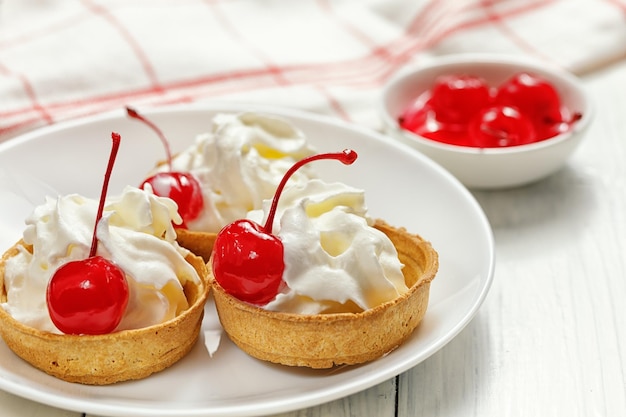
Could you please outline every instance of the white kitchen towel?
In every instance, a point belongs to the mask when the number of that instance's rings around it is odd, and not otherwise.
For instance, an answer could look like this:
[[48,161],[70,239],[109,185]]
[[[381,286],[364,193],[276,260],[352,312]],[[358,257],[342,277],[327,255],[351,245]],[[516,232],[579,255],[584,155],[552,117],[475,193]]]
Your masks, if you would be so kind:
[[469,52],[486,52],[525,55],[562,67],[582,76],[626,56],[626,1],[621,0],[213,0],[0,0],[0,142],[41,126],[132,105],[141,108],[192,102],[226,101],[284,106],[327,114],[376,129],[380,126],[375,106],[383,84],[401,68],[441,55]]

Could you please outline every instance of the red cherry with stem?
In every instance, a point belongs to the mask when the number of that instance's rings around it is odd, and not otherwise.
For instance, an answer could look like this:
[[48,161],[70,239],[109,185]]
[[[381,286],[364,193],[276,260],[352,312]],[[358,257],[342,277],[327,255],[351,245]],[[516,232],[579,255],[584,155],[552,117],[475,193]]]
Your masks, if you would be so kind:
[[87,334],[94,335],[110,333],[117,327],[121,320],[128,304],[129,294],[128,285],[123,271],[113,263],[100,256],[96,256],[98,240],[96,235],[97,225],[102,217],[109,181],[121,139],[119,134],[112,132],[112,139],[113,143],[104,179],[97,212],[89,255],[86,259],[68,262],[57,269],[49,282],[46,293],[46,299],[51,319],[58,329],[67,334]]
[[520,112],[517,108],[508,106],[493,106],[482,110],[469,124],[468,129],[469,140],[473,146],[483,148],[489,148],[515,146],[534,142],[536,139],[536,134],[535,129],[529,118]]
[[436,114],[437,120],[443,124],[467,124],[472,117],[477,113],[479,109],[488,105],[491,99],[490,89],[486,83],[482,78],[471,75],[445,75],[437,78],[432,89],[432,98],[430,103]]
[[204,204],[201,185],[197,179],[190,173],[172,171],[172,159],[170,147],[167,139],[161,130],[153,123],[141,115],[135,110],[126,106],[127,115],[142,122],[152,129],[159,137],[165,149],[167,161],[169,168],[169,172],[160,172],[148,178],[141,184],[140,188],[144,188],[145,184],[150,184],[156,196],[169,197],[177,203],[179,213],[183,220],[182,224],[177,227],[187,228],[187,223],[197,218],[203,210]]
[[282,243],[278,237],[266,233],[261,225],[249,220],[241,219],[227,225],[219,233],[214,244],[213,271],[215,278],[228,293],[241,300],[255,305],[265,305],[274,298],[284,284],[282,277],[284,269],[284,263],[283,259],[284,249]]
[[345,150],[340,153],[330,153],[314,155],[303,159],[297,162],[286,172],[278,186],[269,209],[268,216],[264,226],[247,219],[241,219],[227,225],[218,233],[214,245],[212,261],[212,267],[215,278],[225,291],[242,301],[257,305],[264,305],[273,300],[285,284],[282,278],[285,265],[283,260],[284,248],[280,239],[271,233],[280,196],[289,178],[302,166],[313,161],[323,159],[335,159],[347,165],[352,164],[357,158],[357,153],[352,150]]

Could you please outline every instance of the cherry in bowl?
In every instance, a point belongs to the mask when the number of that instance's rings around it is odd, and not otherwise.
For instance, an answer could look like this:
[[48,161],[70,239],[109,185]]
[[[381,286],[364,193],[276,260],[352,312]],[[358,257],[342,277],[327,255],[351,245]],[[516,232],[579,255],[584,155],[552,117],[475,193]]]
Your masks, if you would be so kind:
[[[379,106],[379,110],[386,133],[404,143],[417,149],[444,167],[469,188],[480,189],[508,188],[532,183],[551,175],[563,166],[579,145],[593,116],[591,103],[579,80],[573,75],[541,62],[501,55],[463,54],[437,58],[424,65],[405,68],[389,80],[384,89]],[[473,102],[473,106],[455,107],[454,98]],[[454,86],[465,85],[466,98],[454,91]],[[485,99],[485,85],[489,98]],[[433,92],[440,96],[432,99]],[[441,107],[440,102],[450,103]],[[442,116],[435,111],[444,112]]]

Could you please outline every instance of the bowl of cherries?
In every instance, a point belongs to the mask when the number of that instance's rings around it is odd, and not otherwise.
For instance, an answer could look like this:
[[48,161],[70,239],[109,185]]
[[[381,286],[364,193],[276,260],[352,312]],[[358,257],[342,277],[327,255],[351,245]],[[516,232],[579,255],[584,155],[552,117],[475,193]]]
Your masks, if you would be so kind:
[[464,54],[435,59],[428,64],[402,71],[388,82],[384,89],[380,109],[386,133],[417,149],[444,167],[469,188],[492,189],[520,186],[537,181],[559,170],[578,146],[592,117],[590,100],[576,77],[564,71],[543,64],[511,57]]

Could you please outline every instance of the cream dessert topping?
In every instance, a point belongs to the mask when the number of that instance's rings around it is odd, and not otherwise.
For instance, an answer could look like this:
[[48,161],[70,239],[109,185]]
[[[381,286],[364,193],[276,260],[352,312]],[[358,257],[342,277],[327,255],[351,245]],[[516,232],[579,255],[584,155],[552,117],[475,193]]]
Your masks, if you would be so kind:
[[[217,232],[225,225],[239,218],[243,218],[249,210],[260,209],[260,202],[271,197],[283,175],[296,161],[312,154],[314,150],[308,143],[305,135],[286,120],[251,112],[236,114],[219,114],[214,117],[211,131],[197,136],[193,145],[173,157],[171,170],[192,173],[199,181],[203,190],[204,211],[199,217],[186,223],[189,230],[205,232]],[[301,183],[314,176],[310,169],[305,169],[292,177],[289,183]],[[171,169],[165,164],[157,168],[155,172]]]
[[[314,179],[304,183],[285,188],[278,206],[273,231],[283,242],[285,269],[282,277],[287,286],[273,300],[263,307],[268,310],[305,314],[314,314],[334,312],[360,312],[391,300],[408,291],[395,247],[385,234],[371,226],[372,221],[367,215],[364,191],[341,183],[328,183]],[[254,210],[247,217],[258,222],[264,220],[264,210]],[[271,201],[266,200],[264,204],[266,213]]]
[[[189,307],[181,286],[187,281],[201,282],[197,272],[184,258],[188,251],[177,244],[175,231],[172,224],[182,221],[172,200],[160,197],[134,187],[126,187],[120,196],[108,199],[96,234],[99,242],[97,254],[112,261],[125,272],[129,288],[130,296],[126,312],[116,330],[142,328],[169,320]],[[7,301],[0,306],[17,320],[31,327],[56,333],[60,332],[51,321],[46,305],[46,291],[48,283],[57,268],[68,261],[86,258],[89,253],[93,231],[93,224],[97,211],[98,201],[75,194],[55,198],[48,197],[45,203],[37,207],[27,219],[23,237],[24,243],[32,246],[32,252],[22,246],[18,255],[7,259],[5,271],[5,284],[7,292]]]

